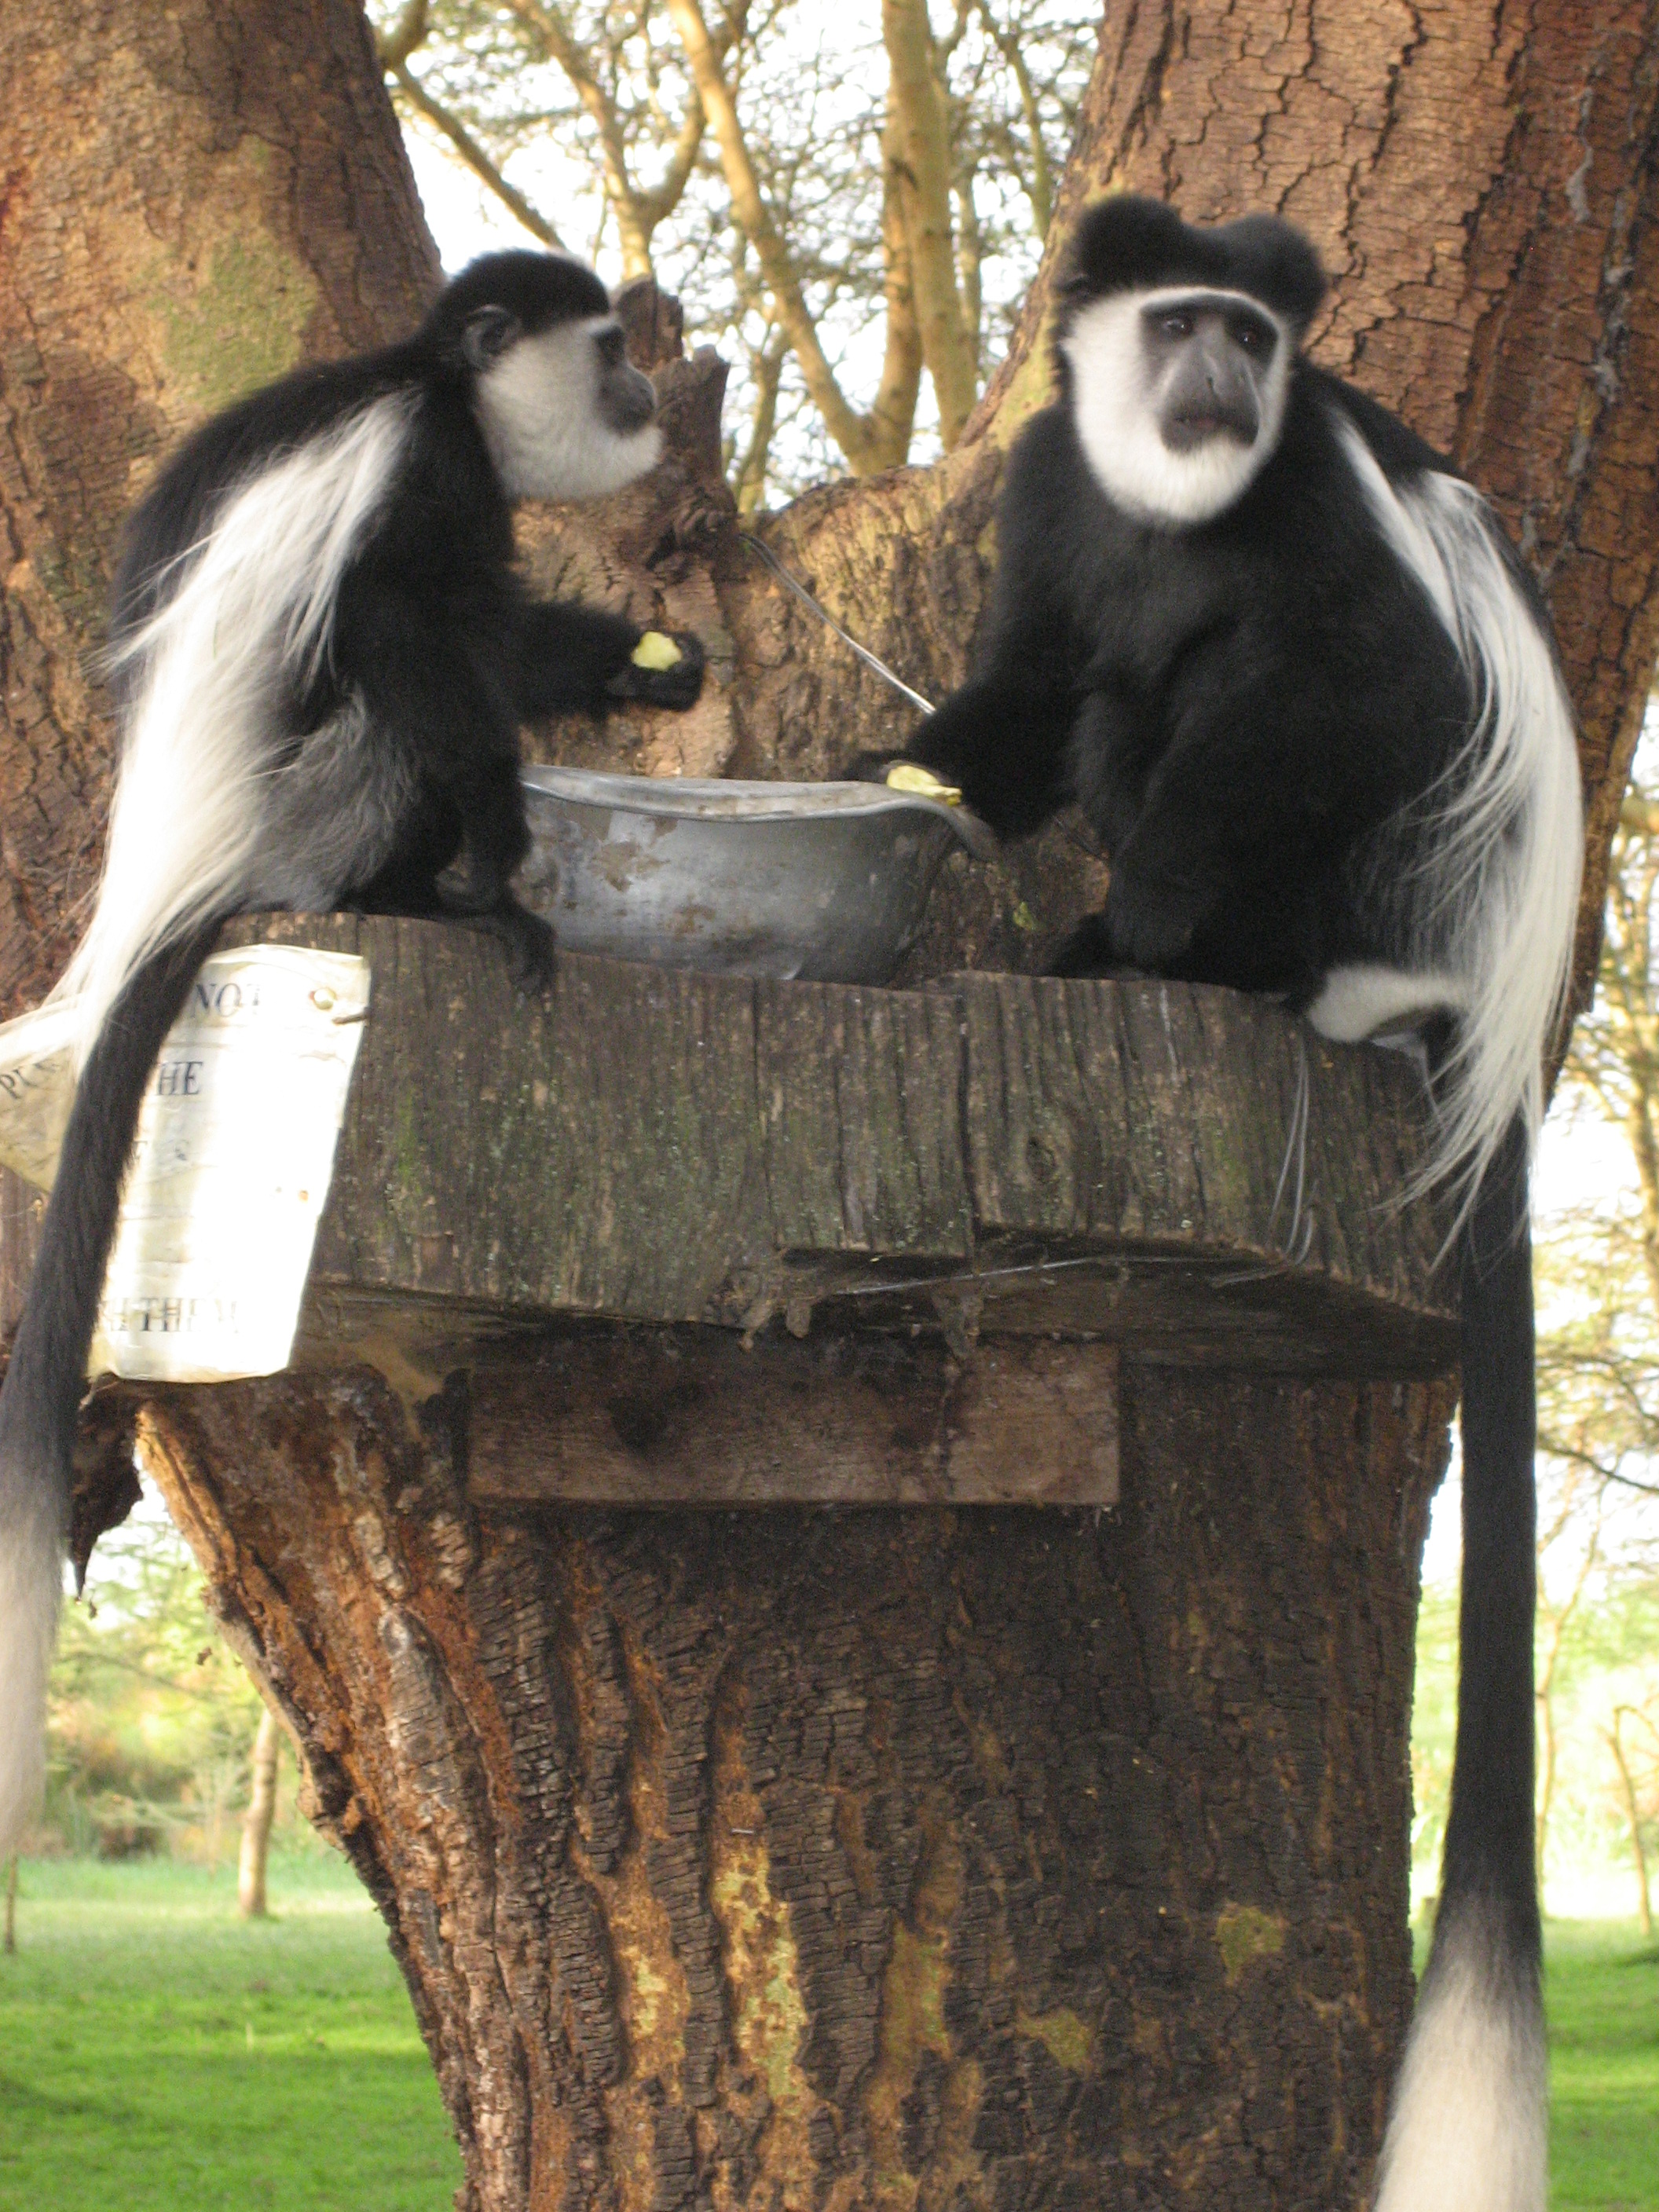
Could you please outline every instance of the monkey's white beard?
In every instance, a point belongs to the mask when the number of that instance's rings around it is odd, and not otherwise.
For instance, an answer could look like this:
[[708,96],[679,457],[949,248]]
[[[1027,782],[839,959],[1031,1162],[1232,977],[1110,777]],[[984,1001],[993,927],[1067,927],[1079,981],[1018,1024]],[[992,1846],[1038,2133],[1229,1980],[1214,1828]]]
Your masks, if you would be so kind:
[[[1138,520],[1169,527],[1192,526],[1218,516],[1240,498],[1275,449],[1282,425],[1294,347],[1282,325],[1277,347],[1263,382],[1261,423],[1255,441],[1247,447],[1220,434],[1186,453],[1173,451],[1164,442],[1148,380],[1142,335],[1142,313],[1165,295],[1158,292],[1138,291],[1109,295],[1083,308],[1062,342],[1072,368],[1074,416],[1079,438],[1090,470],[1113,504]],[[1261,302],[1240,295],[1239,301],[1257,314],[1268,313]],[[1189,296],[1191,286],[1168,293],[1171,301]]]
[[498,477],[509,497],[574,500],[600,497],[622,489],[655,465],[662,452],[662,433],[655,422],[622,434],[605,428],[599,406],[599,361],[593,334],[611,319],[597,318],[568,323],[516,341],[477,381],[477,414]]

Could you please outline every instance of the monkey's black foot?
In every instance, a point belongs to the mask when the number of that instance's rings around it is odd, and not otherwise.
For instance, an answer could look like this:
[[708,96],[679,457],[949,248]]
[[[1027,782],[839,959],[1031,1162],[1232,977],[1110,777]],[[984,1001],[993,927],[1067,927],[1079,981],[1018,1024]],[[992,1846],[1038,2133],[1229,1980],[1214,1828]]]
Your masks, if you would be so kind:
[[1197,890],[1169,878],[1152,879],[1124,869],[1121,855],[1114,868],[1103,915],[1097,918],[1115,965],[1167,974],[1190,946],[1196,927],[1206,911],[1208,900]]
[[1086,917],[1061,945],[1049,962],[1047,972],[1052,976],[1075,978],[1097,977],[1111,973],[1121,965],[1114,957],[1103,916],[1097,915]]
[[527,995],[544,994],[551,986],[556,965],[556,934],[550,925],[508,896],[492,910],[469,917],[483,931],[503,943],[508,950],[514,984]]
[[682,712],[696,703],[702,688],[706,661],[702,641],[692,633],[671,633],[672,641],[679,649],[680,659],[664,670],[639,666],[631,660],[610,680],[607,690],[611,697]]

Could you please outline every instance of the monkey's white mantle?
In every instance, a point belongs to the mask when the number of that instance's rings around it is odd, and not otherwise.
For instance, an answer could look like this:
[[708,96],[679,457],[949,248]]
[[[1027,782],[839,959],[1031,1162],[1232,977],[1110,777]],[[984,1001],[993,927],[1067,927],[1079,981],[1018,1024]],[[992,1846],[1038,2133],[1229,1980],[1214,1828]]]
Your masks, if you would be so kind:
[[[170,1033],[144,1103],[88,1370],[137,1380],[208,1381],[275,1373],[288,1364],[368,1001],[370,963],[350,953],[264,945],[216,953],[203,967],[185,1010]],[[74,1008],[51,1005],[0,1030],[0,1159],[42,1190],[50,1188],[75,1089],[70,1042]]]

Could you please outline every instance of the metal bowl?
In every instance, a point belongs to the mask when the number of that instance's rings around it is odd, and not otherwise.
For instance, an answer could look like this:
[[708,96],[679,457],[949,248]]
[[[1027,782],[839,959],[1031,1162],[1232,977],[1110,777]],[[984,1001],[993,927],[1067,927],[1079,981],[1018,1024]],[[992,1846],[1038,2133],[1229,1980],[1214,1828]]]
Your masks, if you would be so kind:
[[997,850],[989,829],[960,807],[866,783],[811,784],[635,777],[538,765],[523,772],[532,846],[518,880],[525,902],[554,925],[561,945],[573,950],[727,973],[852,982],[885,981],[915,936],[936,872],[957,843],[987,859]]

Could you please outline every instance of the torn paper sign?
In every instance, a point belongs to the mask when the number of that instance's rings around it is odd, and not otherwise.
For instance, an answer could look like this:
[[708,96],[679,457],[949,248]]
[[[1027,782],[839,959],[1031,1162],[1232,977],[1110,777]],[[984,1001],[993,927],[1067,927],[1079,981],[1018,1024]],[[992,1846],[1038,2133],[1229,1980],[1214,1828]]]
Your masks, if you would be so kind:
[[[137,1379],[198,1381],[274,1373],[288,1363],[368,1000],[370,963],[356,956],[281,946],[257,946],[210,956],[161,1051],[143,1107],[88,1370]],[[0,1029],[0,1159],[43,1188],[51,1181],[72,1095],[67,1010],[49,1008]]]

